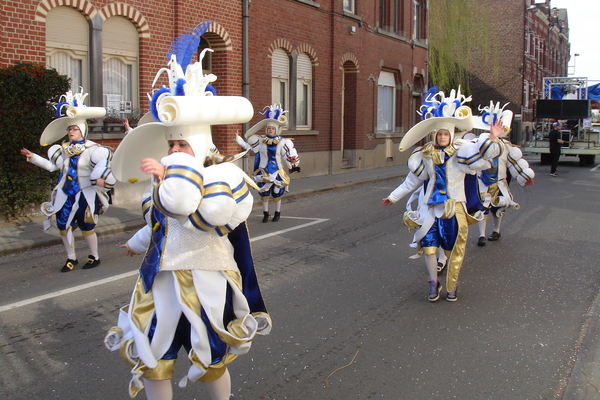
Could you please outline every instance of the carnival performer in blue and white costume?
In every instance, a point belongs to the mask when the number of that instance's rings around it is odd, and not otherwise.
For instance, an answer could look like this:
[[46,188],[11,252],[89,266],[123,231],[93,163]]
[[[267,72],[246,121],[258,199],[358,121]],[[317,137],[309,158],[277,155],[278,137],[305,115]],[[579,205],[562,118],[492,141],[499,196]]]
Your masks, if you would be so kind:
[[[497,138],[501,130],[501,125],[494,125],[490,133],[484,134],[473,142],[455,138],[455,127],[463,132],[470,130],[473,125],[471,109],[463,104],[471,99],[452,89],[450,97],[445,97],[444,93],[432,88],[426,97],[420,112],[424,119],[408,131],[400,143],[400,151],[403,151],[431,133],[431,141],[415,150],[408,160],[409,173],[404,182],[382,201],[384,206],[396,203],[405,196],[410,195],[403,223],[410,229],[416,229],[411,247],[419,248],[416,257],[424,254],[429,277],[429,301],[438,301],[442,285],[438,278],[436,253],[439,247],[443,248],[448,258],[446,285],[448,301],[456,301],[459,272],[464,258],[469,223],[473,222],[466,210],[466,200],[464,186],[465,174],[475,174],[477,170],[489,168],[489,162],[500,154],[501,148]],[[412,210],[411,203],[415,200],[419,201],[416,210]]]
[[[235,140],[240,146],[247,150],[251,150],[256,154],[254,162],[254,179],[258,184],[263,206],[263,223],[268,222],[269,214],[269,199],[272,198],[275,203],[275,211],[272,221],[275,222],[279,221],[281,213],[281,198],[285,192],[289,191],[290,179],[284,169],[286,165],[291,173],[300,171],[299,163],[300,159],[292,141],[280,136],[282,128],[287,124],[286,111],[282,110],[279,104],[275,104],[264,108],[265,119],[250,128],[245,134],[248,143],[237,134]],[[259,135],[255,133],[259,131],[265,126],[265,135]]]
[[520,209],[519,204],[514,201],[513,196],[509,189],[510,177],[514,178],[520,186],[533,186],[535,174],[526,160],[522,159],[522,153],[519,147],[513,145],[507,138],[509,133],[513,115],[512,111],[504,109],[508,103],[501,107],[499,102],[495,106],[492,100],[489,106],[479,108],[481,115],[474,118],[474,128],[489,131],[498,120],[502,120],[503,128],[499,138],[502,149],[500,156],[492,161],[489,169],[478,171],[476,181],[469,175],[466,183],[468,208],[475,211],[484,210],[486,217],[478,223],[479,231],[478,246],[485,246],[486,236],[487,215],[492,214],[494,228],[487,240],[496,242],[501,236],[500,230],[501,222],[507,208]]
[[[212,149],[211,124],[243,123],[251,119],[253,112],[252,106],[246,98],[233,96],[215,96],[206,89],[206,80],[192,72],[202,73],[201,61],[189,66],[178,61],[187,58],[174,49],[170,64],[170,88],[154,95],[151,106],[156,121],[144,124],[130,131],[114,154],[114,169],[117,180],[135,182],[151,178],[152,183],[143,196],[142,207],[147,225],[135,234],[126,244],[128,255],[144,254],[140,273],[129,304],[121,310],[118,325],[107,332],[105,343],[110,350],[120,350],[121,354],[133,368],[129,390],[131,398],[144,388],[148,399],[170,400],[173,396],[171,380],[178,351],[183,346],[192,365],[179,384],[182,388],[189,381],[203,381],[212,400],[228,400],[232,389],[227,367],[237,356],[247,353],[255,336],[269,334],[272,322],[264,304],[255,273],[246,223],[253,203],[248,184],[255,184],[240,168],[228,162],[208,166],[204,164]],[[201,23],[192,35],[192,49],[199,47],[194,42],[208,28]],[[174,45],[190,37],[179,37]]]
[[79,227],[89,247],[89,256],[83,269],[94,268],[100,264],[97,236],[94,229],[100,215],[109,208],[109,193],[116,181],[112,174],[110,162],[112,157],[111,150],[87,139],[88,128],[86,118],[102,118],[107,111],[101,107],[86,107],[84,103],[87,93],[82,92],[74,94],[70,91],[61,97],[62,102],[57,105],[57,118],[46,127],[40,138],[40,144],[46,146],[68,135],[68,141],[50,146],[47,159],[33,153],[25,148],[21,149],[21,154],[27,157],[27,161],[51,172],[60,171],[58,183],[53,190],[50,202],[42,204],[41,211],[48,217],[44,222],[44,229],[49,229],[51,216],[56,215],[56,221],[67,255],[67,260],[60,272],[69,272],[78,264],[74,244],[73,228]]

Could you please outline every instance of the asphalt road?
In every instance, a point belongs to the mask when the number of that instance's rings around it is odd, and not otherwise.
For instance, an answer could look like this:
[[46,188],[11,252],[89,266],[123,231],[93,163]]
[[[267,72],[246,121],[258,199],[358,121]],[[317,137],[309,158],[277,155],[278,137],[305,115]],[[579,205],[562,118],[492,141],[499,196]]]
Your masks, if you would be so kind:
[[[275,325],[272,334],[256,340],[249,354],[231,364],[232,399],[562,399],[594,310],[599,286],[598,261],[598,196],[600,192],[600,173],[573,163],[561,163],[558,178],[549,177],[549,167],[533,165],[538,175],[533,188],[512,187],[521,210],[509,210],[502,226],[502,239],[477,248],[477,228],[472,226],[457,302],[427,302],[427,277],[423,259],[409,260],[414,251],[407,246],[412,236],[401,223],[404,204],[383,208],[380,201],[401,182],[393,180],[284,202],[281,222],[261,224],[262,210],[255,210],[250,220],[253,250],[263,293]],[[129,368],[118,354],[107,351],[102,342],[105,330],[116,324],[118,310],[129,300],[140,258],[127,258],[117,245],[126,241],[130,233],[100,238],[102,266],[88,271],[79,269],[63,275],[58,271],[65,261],[61,245],[0,257],[0,399],[128,399]],[[209,399],[201,383],[174,389],[176,399]],[[188,363],[182,352],[175,377],[182,378]],[[86,256],[84,242],[77,242],[80,258]]]

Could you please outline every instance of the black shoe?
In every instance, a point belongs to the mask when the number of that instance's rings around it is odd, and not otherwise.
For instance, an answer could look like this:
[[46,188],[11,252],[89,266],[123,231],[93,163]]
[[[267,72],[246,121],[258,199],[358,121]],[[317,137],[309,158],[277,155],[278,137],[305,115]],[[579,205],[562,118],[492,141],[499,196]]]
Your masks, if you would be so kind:
[[491,235],[489,236],[487,240],[490,241],[497,241],[501,236],[501,234],[497,232],[493,231]]
[[280,214],[281,216],[280,212],[275,211],[277,212],[274,213],[274,217],[272,218],[272,222],[276,222],[280,220]]
[[452,291],[447,293],[446,296],[446,300],[450,302],[454,302],[457,301],[458,297],[457,296],[457,292],[458,284]]
[[445,263],[443,263],[438,261],[437,268],[437,274],[438,276],[442,275],[446,268],[448,263],[448,259],[447,258]]
[[437,282],[430,280],[428,280],[429,285],[430,287],[429,292],[428,299],[430,302],[434,302],[438,300],[439,299],[439,295],[442,288],[442,284],[438,279]]
[[264,215],[263,218],[262,222],[265,223],[267,223],[269,218],[269,214],[268,211],[264,211],[263,214]]
[[91,269],[97,267],[100,263],[100,259],[96,259],[94,256],[90,255],[88,257],[87,263],[81,268],[84,269]]
[[485,246],[486,238],[484,236],[480,236],[478,239],[477,245],[480,246]]
[[62,267],[61,272],[69,272],[73,270],[74,268],[78,263],[78,261],[76,260],[67,259],[67,260],[64,266]]

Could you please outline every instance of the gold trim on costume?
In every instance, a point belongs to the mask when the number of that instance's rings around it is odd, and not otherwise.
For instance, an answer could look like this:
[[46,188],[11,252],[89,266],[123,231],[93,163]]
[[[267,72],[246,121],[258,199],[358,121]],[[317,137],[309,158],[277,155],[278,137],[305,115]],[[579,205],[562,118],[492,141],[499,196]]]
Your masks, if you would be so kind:
[[171,167],[167,167],[164,179],[166,179],[172,175],[178,175],[178,177],[183,177],[188,179],[194,182],[199,188],[203,188],[203,177],[198,171],[185,168]]
[[138,277],[132,301],[130,306],[131,308],[131,320],[140,331],[145,332],[148,325],[150,323],[155,310],[152,290],[145,292],[141,277]]
[[443,150],[436,150],[431,153],[431,157],[433,164],[437,165],[441,165],[444,163],[445,159],[445,154]]
[[288,186],[290,182],[290,178],[289,177],[286,173],[283,168],[280,168],[277,172],[280,176],[281,177],[281,181],[283,182],[285,187],[287,187]]
[[455,199],[446,199],[444,203],[444,211],[441,217],[439,218],[444,219],[448,219],[452,218],[455,214],[456,207],[456,203]]
[[448,292],[452,291],[455,287],[458,280],[459,273],[464,259],[468,232],[468,222],[463,202],[456,206],[455,215],[458,225],[458,232],[455,244],[451,254],[450,260],[448,264],[447,273],[446,286]]
[[422,253],[425,255],[436,255],[437,253],[438,248],[433,246],[430,246],[426,247],[421,247]]
[[121,356],[126,362],[129,366],[134,367],[138,364],[134,363],[129,356],[128,348],[132,345],[133,339],[134,338],[123,341],[122,341],[119,346],[119,351]]
[[216,380],[222,377],[226,371],[226,365],[222,365],[221,367],[215,368],[211,366],[209,368],[203,376],[198,379],[198,381],[203,382],[211,382]]
[[215,228],[215,227],[209,225],[201,219],[199,213],[195,212],[189,215],[189,219],[192,220],[193,224],[203,231],[209,231]]
[[410,230],[417,228],[421,225],[416,222],[411,218],[410,217],[411,212],[407,211],[406,211],[403,216],[403,225],[404,225]]
[[159,359],[156,367],[152,369],[149,368],[144,370],[142,376],[147,379],[155,381],[158,380],[164,380],[171,379],[173,375],[175,367],[176,359],[169,359],[167,360],[163,359]]
[[208,184],[208,185],[204,187],[204,191],[203,196],[204,197],[219,195],[226,194],[224,195],[229,195],[233,197],[231,190],[231,188],[226,184]]
[[242,290],[242,281],[240,273],[238,271],[228,270],[224,270],[223,272],[234,282],[240,291]]
[[201,308],[201,304],[198,298],[194,284],[191,270],[176,270],[172,271],[180,289],[180,296],[181,304],[187,307],[195,313],[200,315]]

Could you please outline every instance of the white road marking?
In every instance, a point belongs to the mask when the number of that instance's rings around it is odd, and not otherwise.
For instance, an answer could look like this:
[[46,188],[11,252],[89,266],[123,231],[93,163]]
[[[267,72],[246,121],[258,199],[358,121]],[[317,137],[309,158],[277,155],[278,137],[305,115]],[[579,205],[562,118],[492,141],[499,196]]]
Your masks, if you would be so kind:
[[[109,283],[122,279],[134,276],[138,274],[140,270],[136,270],[85,284],[35,297],[21,301],[5,305],[0,307],[0,312],[6,311],[25,306],[42,301],[53,298],[77,292],[83,290]],[[310,220],[311,222],[300,225],[290,228],[281,230],[260,236],[256,237],[250,239],[250,242],[258,241],[310,226],[328,221],[328,219],[293,217],[283,217],[287,219]]]
[[599,167],[600,169],[600,164],[597,165],[593,168],[589,171],[596,171]]

